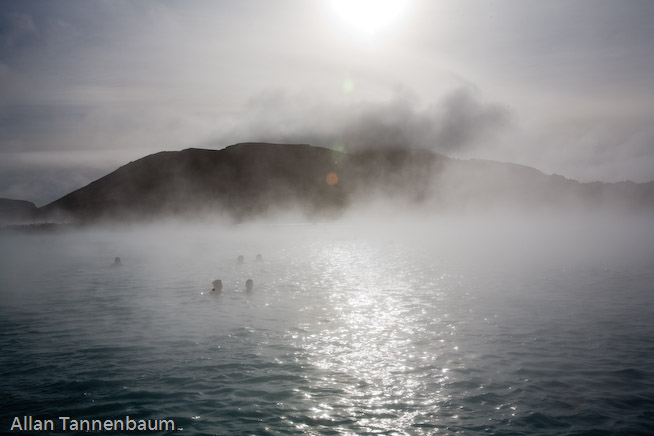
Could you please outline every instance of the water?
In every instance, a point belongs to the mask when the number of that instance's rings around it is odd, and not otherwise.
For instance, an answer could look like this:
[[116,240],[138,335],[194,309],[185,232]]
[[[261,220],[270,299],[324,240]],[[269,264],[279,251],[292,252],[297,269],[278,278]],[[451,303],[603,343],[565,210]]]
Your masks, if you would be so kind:
[[[603,231],[585,226],[564,230],[565,226],[514,225],[499,227],[447,222],[405,231],[396,223],[380,228],[357,225],[321,225],[126,229],[37,235],[0,235],[0,371],[0,427],[6,434],[16,415],[56,420],[60,416],[92,419],[173,419],[183,434],[376,434],[633,435],[654,433],[654,253],[651,233]],[[224,290],[219,296],[208,291],[214,278],[223,280]],[[108,268],[116,255],[121,257],[124,267]],[[245,293],[245,279],[254,279],[254,291]],[[235,261],[240,253],[246,257],[243,266]]]

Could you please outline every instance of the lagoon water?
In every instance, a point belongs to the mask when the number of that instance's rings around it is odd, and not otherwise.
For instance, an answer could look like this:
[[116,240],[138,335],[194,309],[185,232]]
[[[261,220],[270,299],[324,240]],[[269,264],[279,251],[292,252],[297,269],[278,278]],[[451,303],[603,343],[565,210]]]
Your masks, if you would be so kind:
[[[654,433],[654,239],[651,225],[617,224],[513,223],[453,219],[429,223],[391,222],[378,227],[354,223],[344,224],[231,226],[209,225],[90,230],[43,234],[0,234],[0,432],[7,433],[14,417],[112,419],[173,419],[183,434],[335,434],[645,435]],[[224,289],[219,295],[209,292],[214,279],[222,279]],[[114,256],[120,256],[124,267],[110,268]],[[255,280],[253,292],[244,291],[247,278]],[[242,265],[235,260],[240,253],[246,258]]]

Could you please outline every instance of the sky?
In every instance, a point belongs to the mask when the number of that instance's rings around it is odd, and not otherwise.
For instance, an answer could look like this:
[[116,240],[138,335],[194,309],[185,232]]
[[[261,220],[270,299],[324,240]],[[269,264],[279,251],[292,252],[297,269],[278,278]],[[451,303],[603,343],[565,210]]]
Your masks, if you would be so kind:
[[371,1],[175,1],[0,0],[0,197],[23,199],[43,205],[131,161],[158,151],[195,147],[219,149],[238,142],[255,141],[306,143],[349,151],[370,147],[398,146],[426,148],[457,158],[481,158],[521,164],[582,181],[654,181],[654,2],[648,0],[452,1],[403,0]]

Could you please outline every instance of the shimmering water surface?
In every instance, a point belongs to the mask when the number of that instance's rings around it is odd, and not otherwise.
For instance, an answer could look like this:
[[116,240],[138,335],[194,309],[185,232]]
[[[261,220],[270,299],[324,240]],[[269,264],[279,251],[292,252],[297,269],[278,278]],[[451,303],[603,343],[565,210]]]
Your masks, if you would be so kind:
[[[0,431],[7,432],[14,416],[114,419],[125,417],[174,419],[183,434],[525,434],[653,434],[654,425],[654,262],[644,234],[620,235],[551,231],[559,236],[534,236],[534,227],[494,230],[492,225],[476,234],[464,225],[429,228],[406,234],[394,227],[375,229],[352,225],[320,225],[130,229],[27,235],[0,235],[0,370]],[[220,295],[209,292],[214,279],[222,279],[224,288]],[[114,256],[121,256],[124,267],[109,268]],[[245,279],[254,279],[254,291],[245,293]],[[245,256],[245,264],[235,262],[239,253]]]

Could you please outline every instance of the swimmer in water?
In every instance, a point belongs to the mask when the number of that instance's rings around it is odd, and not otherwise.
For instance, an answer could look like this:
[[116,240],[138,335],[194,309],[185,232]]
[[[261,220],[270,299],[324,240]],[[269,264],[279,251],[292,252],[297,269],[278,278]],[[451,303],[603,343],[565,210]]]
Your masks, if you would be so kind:
[[262,256],[261,254],[257,254],[256,257],[256,261],[258,262],[262,262]]
[[246,291],[252,291],[253,287],[253,280],[251,279],[247,279],[246,282]]
[[111,266],[112,267],[118,267],[122,266],[121,260],[120,257],[115,257],[114,262]]
[[222,280],[218,279],[213,281],[213,287],[212,292],[221,292],[223,287]]
[[243,255],[239,255],[237,259],[237,263],[239,264],[243,264],[244,262],[244,257]]

